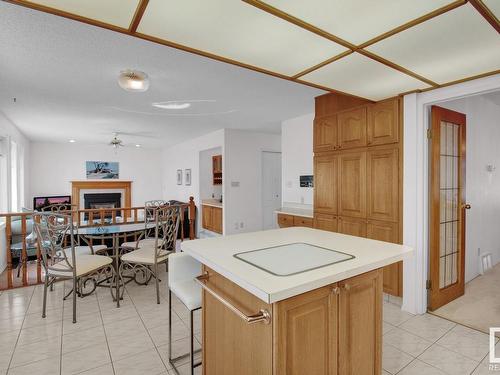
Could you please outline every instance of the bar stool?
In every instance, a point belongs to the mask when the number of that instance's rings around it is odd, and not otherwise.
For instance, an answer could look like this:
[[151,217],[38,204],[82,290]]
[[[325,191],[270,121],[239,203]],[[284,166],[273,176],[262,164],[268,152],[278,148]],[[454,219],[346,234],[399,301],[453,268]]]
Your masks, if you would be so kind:
[[[175,362],[188,356],[190,357],[191,374],[194,375],[194,368],[200,366],[202,362],[194,363],[194,340],[193,317],[194,311],[201,309],[202,293],[201,287],[193,279],[201,274],[201,264],[186,253],[173,253],[168,256],[168,278],[169,300],[169,361],[173,368],[178,373]],[[185,354],[172,358],[172,294],[178,297],[190,312],[190,352]]]

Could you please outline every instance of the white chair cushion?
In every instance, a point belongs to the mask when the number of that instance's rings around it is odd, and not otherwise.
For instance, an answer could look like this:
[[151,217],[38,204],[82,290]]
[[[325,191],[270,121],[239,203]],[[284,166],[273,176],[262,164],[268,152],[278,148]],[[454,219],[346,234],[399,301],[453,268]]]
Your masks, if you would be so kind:
[[193,310],[201,307],[202,299],[202,290],[200,286],[193,280],[187,280],[173,283],[169,285],[171,292],[177,296],[181,301],[189,310]]
[[[75,255],[92,255],[91,247],[87,246],[75,246]],[[93,245],[92,248],[94,252],[94,253],[107,248],[107,246],[105,245]],[[71,248],[69,247],[64,249],[65,252],[68,257],[71,257]],[[55,254],[60,257],[63,254],[59,251]]]
[[[98,255],[76,255],[76,272],[77,276],[85,275],[112,263],[113,259],[110,257]],[[68,271],[68,267],[66,261],[61,261],[50,267],[49,272],[50,275],[65,277],[71,277],[72,273],[71,271]],[[70,257],[68,261],[70,265],[72,264]]]
[[[125,254],[121,258],[122,261],[130,263],[135,263],[146,264],[150,265],[154,264],[155,249],[153,245],[148,247],[143,247]],[[165,261],[167,257],[170,252],[161,249],[160,255],[157,259],[157,263]]]
[[137,246],[137,241],[130,242],[126,242],[122,244],[121,245],[122,248],[127,248],[136,249],[136,245],[138,249],[146,245],[147,246],[154,246],[155,242],[155,238],[146,238],[140,240],[138,245]]

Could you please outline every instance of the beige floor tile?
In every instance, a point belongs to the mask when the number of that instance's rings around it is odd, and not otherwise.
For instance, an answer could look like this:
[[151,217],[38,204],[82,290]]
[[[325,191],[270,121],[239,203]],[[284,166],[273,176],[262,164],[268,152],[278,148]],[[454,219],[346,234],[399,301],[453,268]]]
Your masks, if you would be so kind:
[[132,304],[125,306],[125,305],[118,308],[110,309],[101,311],[102,317],[104,324],[115,322],[133,317],[138,317],[138,313],[134,306]]
[[446,373],[428,364],[417,359],[415,359],[402,370],[397,375],[446,375]]
[[[188,337],[172,342],[172,357],[175,358],[185,354],[189,353],[190,347],[189,337]],[[172,366],[169,364],[168,353],[168,343],[159,347],[158,346],[158,350],[163,361],[167,366],[168,369]],[[180,359],[176,362],[178,367],[179,366],[189,362],[189,356],[185,357],[187,358]],[[194,351],[200,350],[202,345],[196,340],[194,342]],[[195,362],[201,360],[201,352],[194,354]]]
[[420,354],[419,359],[449,374],[459,375],[464,374],[471,374],[474,369],[479,365],[479,362],[466,357],[453,351],[447,349],[437,344],[434,344],[421,355]]
[[414,357],[416,357],[421,354],[429,347],[433,344],[432,343],[418,336],[412,334],[399,328],[396,327],[383,336],[383,340],[384,344],[388,344]]
[[114,372],[112,364],[106,364],[106,365],[95,368],[80,373],[77,375],[114,375]]
[[407,331],[423,338],[429,341],[434,342],[440,338],[453,328],[456,324],[447,320],[428,314],[421,315],[417,315],[408,320],[399,326],[401,328]]
[[392,374],[395,374],[411,362],[414,358],[398,349],[395,348],[389,345],[383,345],[383,351],[382,365],[383,369],[387,371]]
[[384,335],[391,331],[391,330],[395,328],[396,327],[392,325],[384,321],[383,320],[382,333]]
[[383,321],[388,323],[394,326],[398,326],[413,317],[414,315],[401,310],[400,307],[390,303],[383,303]]
[[110,350],[112,361],[115,362],[128,357],[137,353],[148,350],[154,350],[155,348],[154,344],[152,340],[148,334],[144,333],[139,335],[130,335],[127,337],[123,337],[121,336],[113,339],[113,338],[108,339],[108,345]]
[[72,315],[64,317],[63,324],[63,334],[67,334],[81,330],[85,330],[103,325],[102,320],[99,312],[95,314],[87,314],[79,316],[77,313],[77,322],[75,323],[72,322]]
[[146,335],[147,331],[138,315],[130,318],[114,322],[111,322],[104,325],[105,332],[108,339],[111,339],[119,337],[123,339],[127,339],[127,337],[131,337],[141,335]]
[[17,331],[21,329],[23,321],[24,321],[24,316],[20,315],[22,316],[13,316],[9,318],[0,319],[0,335],[7,332],[13,331]]
[[440,345],[474,360],[481,361],[489,352],[489,335],[483,333],[463,326],[457,325],[436,342]]
[[[180,366],[177,368],[179,372],[180,375],[190,375],[191,373],[191,369],[189,364],[185,364],[185,365]],[[195,368],[194,374],[197,375],[202,375],[202,368],[203,367],[199,366]],[[170,372],[170,373],[174,373],[172,369]]]
[[62,322],[63,318],[63,311],[62,307],[57,309],[49,310],[46,313],[46,317],[42,318],[42,313],[28,313],[25,318],[22,328],[24,329],[34,327],[38,327],[42,325],[48,325],[60,322]]
[[98,367],[103,366],[111,362],[107,345],[101,344],[64,354],[62,357],[62,364],[61,373],[62,375],[75,374]]
[[106,345],[106,338],[104,332],[103,326],[99,326],[84,330],[79,330],[62,336],[62,348],[63,354],[69,353],[74,351],[93,346],[98,345]]
[[37,342],[26,345],[17,345],[10,365],[11,368],[21,366],[29,363],[43,360],[56,357],[58,360],[61,352],[61,337],[57,336],[42,341],[44,342]]
[[36,342],[44,340],[48,340],[54,337],[60,337],[62,330],[62,322],[58,322],[49,324],[32,327],[26,329],[22,329],[20,333],[18,341],[18,345],[25,345]]
[[31,363],[21,366],[9,369],[8,374],[11,375],[52,375],[59,374],[60,370],[60,357],[53,357],[47,359]]
[[113,363],[116,375],[141,375],[145,374],[152,375],[164,374],[167,369],[165,366],[156,350],[152,349],[126,358],[122,360]]
[[[157,327],[148,330],[156,346],[160,346],[168,343],[168,337],[169,333],[168,329],[168,325]],[[172,341],[176,341],[189,336],[189,330],[182,321],[178,321],[172,324]]]

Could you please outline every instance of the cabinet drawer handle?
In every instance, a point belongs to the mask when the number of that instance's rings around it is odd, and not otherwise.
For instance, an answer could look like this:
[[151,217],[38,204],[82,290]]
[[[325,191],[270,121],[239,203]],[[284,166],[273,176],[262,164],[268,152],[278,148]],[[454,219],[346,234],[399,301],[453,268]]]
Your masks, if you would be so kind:
[[268,324],[271,322],[271,314],[267,310],[263,309],[260,310],[259,313],[251,315],[246,315],[224,298],[219,295],[204,282],[204,281],[209,279],[209,275],[207,271],[205,273],[199,276],[194,279],[201,287],[234,313],[248,324],[253,324],[261,322]]
[[333,294],[337,295],[340,294],[340,289],[339,287],[336,287],[332,288],[332,290]]
[[347,284],[343,285],[344,290],[349,291],[351,288],[350,284]]

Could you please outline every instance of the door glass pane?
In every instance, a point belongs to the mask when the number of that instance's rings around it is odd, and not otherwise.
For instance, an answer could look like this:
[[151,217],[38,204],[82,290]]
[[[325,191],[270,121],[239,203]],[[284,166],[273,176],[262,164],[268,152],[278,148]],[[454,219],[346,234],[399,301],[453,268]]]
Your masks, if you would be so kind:
[[459,126],[451,123],[441,122],[440,147],[440,253],[440,275],[439,279],[440,283],[440,288],[445,288],[457,282],[458,278],[458,255],[460,251],[459,232],[459,203],[458,199],[459,195],[459,167],[460,163],[459,146]]

